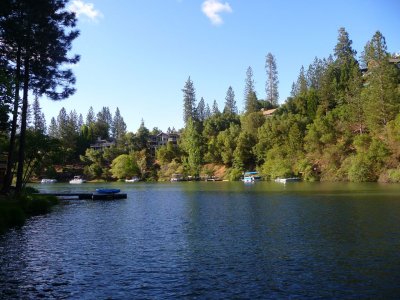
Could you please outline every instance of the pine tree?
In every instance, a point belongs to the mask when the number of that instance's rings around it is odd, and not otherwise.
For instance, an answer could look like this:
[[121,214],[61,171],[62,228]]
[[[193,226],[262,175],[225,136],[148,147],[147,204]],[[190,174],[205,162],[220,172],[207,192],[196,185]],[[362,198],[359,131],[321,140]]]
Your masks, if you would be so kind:
[[87,126],[91,126],[92,124],[96,122],[96,120],[93,108],[91,105],[90,107],[86,117],[86,124]]
[[110,136],[110,132],[112,121],[113,119],[108,107],[103,107],[101,111],[97,113],[96,120],[94,127],[94,133],[97,138],[108,139]]
[[214,99],[212,110],[212,115],[216,115],[220,114],[220,111],[219,110],[217,101]]
[[229,114],[237,114],[238,112],[235,99],[235,94],[232,87],[230,85],[229,87],[226,94],[225,100],[225,104],[223,112]]
[[66,10],[67,0],[52,1],[48,0],[38,1],[20,0],[22,1],[4,0],[0,2],[0,52],[5,56],[9,66],[15,70],[15,77],[16,81],[12,130],[10,141],[9,157],[5,182],[3,191],[8,191],[11,181],[11,169],[14,159],[11,153],[13,153],[19,97],[19,89],[22,82],[23,89],[17,175],[16,192],[20,194],[23,184],[23,177],[25,153],[28,103],[29,90],[40,96],[44,94],[54,100],[60,100],[66,98],[75,92],[73,86],[76,80],[71,70],[64,67],[78,62],[79,56],[70,58],[66,56],[71,47],[72,42],[80,33],[73,29],[76,25],[76,18],[75,14]]
[[356,59],[355,60],[356,51],[351,47],[352,43],[346,30],[342,26],[339,30],[338,42],[337,43],[334,50],[334,54],[336,58],[335,62],[336,86],[336,102],[339,104],[343,104],[347,95],[349,91],[349,83],[352,79],[351,76],[357,73],[352,69],[359,69],[358,63]]
[[122,140],[126,133],[126,125],[122,116],[121,116],[119,108],[117,107],[115,112],[111,128],[112,136],[112,138],[116,140],[117,142]]
[[271,104],[274,106],[278,105],[279,96],[278,85],[279,81],[278,78],[278,74],[276,62],[275,58],[271,53],[267,53],[265,65],[267,75],[266,86],[266,100]]
[[203,97],[202,96],[199,102],[196,110],[199,121],[203,122],[204,121],[206,117],[205,113],[205,102]]
[[185,84],[184,88],[182,90],[183,94],[183,103],[184,101],[183,110],[183,118],[185,125],[186,125],[189,119],[196,119],[197,116],[196,111],[196,100],[195,89],[193,83],[193,82],[190,77],[189,77]]
[[207,119],[211,117],[211,110],[208,103],[206,104],[205,113],[205,119]]
[[46,131],[46,123],[44,114],[42,113],[39,101],[37,97],[35,97],[35,99],[32,105],[32,128],[34,131],[41,132],[43,135]]
[[255,91],[253,75],[253,71],[251,67],[249,66],[246,72],[245,87],[244,93],[245,111],[247,113],[255,112],[257,110],[258,102],[257,104],[257,99]]
[[55,118],[53,117],[52,116],[48,130],[48,135],[53,138],[59,138],[59,131],[57,122]]
[[363,93],[363,99],[365,104],[364,109],[367,123],[370,129],[374,131],[378,131],[383,126],[393,119],[399,113],[400,105],[400,94],[398,90],[399,78],[399,72],[394,65],[389,62],[390,55],[387,51],[386,41],[383,35],[378,30],[374,35],[371,41],[366,44],[362,59],[367,67],[368,65],[368,71],[365,77],[366,82]]

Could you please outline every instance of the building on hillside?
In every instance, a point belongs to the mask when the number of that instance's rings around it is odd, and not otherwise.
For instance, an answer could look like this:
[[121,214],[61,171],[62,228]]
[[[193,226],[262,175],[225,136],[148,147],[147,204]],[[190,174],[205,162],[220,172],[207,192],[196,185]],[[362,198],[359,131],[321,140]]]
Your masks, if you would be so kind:
[[170,133],[164,133],[162,132],[158,134],[150,136],[149,141],[150,151],[153,156],[155,156],[156,150],[160,147],[165,145],[169,142],[176,146],[180,137],[179,133],[174,132]]
[[107,148],[110,148],[115,145],[115,143],[114,141],[110,141],[103,139],[98,138],[95,143],[90,145],[90,148],[94,150],[98,150],[102,151]]
[[[393,57],[388,59],[389,63],[393,64],[394,65],[400,70],[400,57]],[[368,73],[368,67],[370,67],[376,65],[376,62],[372,61],[371,61],[367,67],[361,69],[361,72],[363,76],[366,76]]]
[[265,110],[263,107],[261,110],[263,115],[266,117],[272,117],[276,110],[278,109],[274,108],[276,109],[271,109]]

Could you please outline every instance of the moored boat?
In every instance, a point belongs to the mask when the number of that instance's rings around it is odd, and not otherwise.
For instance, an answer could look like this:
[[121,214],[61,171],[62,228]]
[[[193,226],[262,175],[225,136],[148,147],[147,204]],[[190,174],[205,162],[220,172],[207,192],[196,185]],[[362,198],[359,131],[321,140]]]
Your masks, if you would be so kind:
[[55,179],[47,179],[45,178],[41,180],[42,185],[43,184],[51,183],[55,183],[58,181]]
[[96,189],[96,192],[100,194],[115,194],[120,192],[120,189],[104,188],[100,188]]
[[294,182],[299,182],[301,179],[297,177],[291,177],[289,178],[277,178],[276,177],[275,182],[281,183]]
[[125,182],[131,183],[136,182],[138,182],[140,179],[137,177],[133,177],[130,179],[125,179]]
[[172,182],[184,181],[182,180],[184,179],[182,174],[172,174],[172,176],[170,180]]
[[245,172],[243,179],[243,182],[248,183],[252,182],[259,181],[261,180],[261,176],[257,173],[259,172],[251,171],[253,172]]
[[82,176],[74,176],[74,178],[68,182],[71,184],[81,184],[87,181],[82,178],[80,177]]

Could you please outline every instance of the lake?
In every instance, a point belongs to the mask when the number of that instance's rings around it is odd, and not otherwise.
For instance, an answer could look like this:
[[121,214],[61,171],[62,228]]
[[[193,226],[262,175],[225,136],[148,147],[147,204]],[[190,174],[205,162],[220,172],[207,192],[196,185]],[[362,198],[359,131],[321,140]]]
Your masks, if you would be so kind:
[[63,200],[50,214],[32,218],[22,228],[11,230],[0,237],[0,299],[177,299],[208,299],[335,298],[346,299],[373,298],[394,299],[400,297],[400,185],[328,183],[290,183],[284,184],[265,182],[246,184],[239,182],[179,182],[175,183],[123,183],[71,185],[67,184],[34,185],[43,192],[92,191],[99,187],[118,188],[129,195],[127,199],[111,201]]

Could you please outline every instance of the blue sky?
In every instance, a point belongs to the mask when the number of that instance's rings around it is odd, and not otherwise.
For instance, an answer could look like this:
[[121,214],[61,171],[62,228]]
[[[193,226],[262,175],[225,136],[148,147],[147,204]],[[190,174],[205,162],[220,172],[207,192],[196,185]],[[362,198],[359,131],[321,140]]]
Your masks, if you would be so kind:
[[378,29],[385,36],[389,52],[400,52],[400,0],[340,0],[332,1],[310,0],[165,0],[72,0],[69,7],[78,13],[80,36],[74,42],[71,53],[81,55],[81,61],[73,69],[77,79],[76,94],[65,100],[56,103],[46,99],[40,99],[48,124],[52,116],[56,117],[63,106],[68,112],[74,109],[85,117],[91,105],[97,113],[104,106],[108,106],[113,114],[118,106],[130,132],[136,132],[143,118],[147,128],[157,127],[165,131],[168,127],[183,128],[183,96],[181,90],[189,76],[193,79],[198,102],[202,96],[211,107],[214,100],[223,109],[227,88],[233,86],[239,111],[243,109],[243,95],[246,70],[250,65],[253,69],[258,98],[265,98],[265,57],[269,51],[275,56],[278,68],[280,104],[289,96],[292,83],[297,79],[301,66],[308,67],[315,57],[325,58],[332,54],[340,27],[345,27],[359,56],[368,41]]

